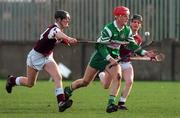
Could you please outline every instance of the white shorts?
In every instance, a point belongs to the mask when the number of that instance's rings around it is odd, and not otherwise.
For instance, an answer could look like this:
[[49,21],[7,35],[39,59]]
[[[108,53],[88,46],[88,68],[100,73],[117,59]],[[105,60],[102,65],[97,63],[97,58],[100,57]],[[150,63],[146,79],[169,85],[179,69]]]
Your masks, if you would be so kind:
[[132,68],[132,66],[131,62],[120,62],[121,69],[124,70],[130,68]]
[[44,65],[50,62],[54,62],[53,53],[50,55],[45,57],[45,56],[38,52],[33,49],[29,52],[29,53],[27,57],[26,64],[31,67],[37,70],[43,70]]

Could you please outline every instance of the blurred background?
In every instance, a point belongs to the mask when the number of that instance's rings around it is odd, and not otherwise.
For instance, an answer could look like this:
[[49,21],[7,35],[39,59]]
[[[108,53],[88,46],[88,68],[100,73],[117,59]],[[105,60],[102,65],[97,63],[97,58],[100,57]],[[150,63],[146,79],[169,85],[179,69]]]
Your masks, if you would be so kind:
[[[134,61],[133,63],[135,71],[135,80],[165,80],[176,81],[180,80],[180,73],[179,69],[180,63],[180,43],[180,0],[130,0],[126,1],[122,0],[0,0],[0,76],[5,78],[8,74],[21,75],[26,75],[26,57],[28,53],[32,48],[35,42],[39,39],[40,35],[50,24],[54,23],[54,12],[59,9],[63,9],[69,12],[72,17],[70,27],[65,32],[70,36],[75,37],[79,40],[91,40],[96,41],[98,35],[105,24],[113,21],[113,16],[112,12],[114,7],[123,5],[129,8],[131,12],[131,15],[136,14],[141,14],[143,17],[143,25],[140,33],[144,38],[144,32],[150,32],[150,38],[154,40],[153,44],[148,48],[150,49],[155,48],[164,53],[166,57],[164,61],[159,63],[143,61]],[[68,79],[77,79],[83,75],[85,68],[94,49],[94,44],[79,44],[69,47],[62,44],[57,46],[55,50],[54,55],[56,61],[62,63],[70,69],[72,73]],[[39,78],[43,79],[47,79],[50,77],[45,72],[41,72]]]

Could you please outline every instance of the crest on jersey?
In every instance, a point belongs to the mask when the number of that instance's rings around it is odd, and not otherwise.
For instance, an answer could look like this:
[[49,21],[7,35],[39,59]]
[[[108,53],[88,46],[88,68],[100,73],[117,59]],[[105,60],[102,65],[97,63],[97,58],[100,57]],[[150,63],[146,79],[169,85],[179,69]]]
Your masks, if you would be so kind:
[[125,39],[125,34],[121,34],[120,37],[121,39]]
[[114,34],[114,37],[118,36],[118,34]]

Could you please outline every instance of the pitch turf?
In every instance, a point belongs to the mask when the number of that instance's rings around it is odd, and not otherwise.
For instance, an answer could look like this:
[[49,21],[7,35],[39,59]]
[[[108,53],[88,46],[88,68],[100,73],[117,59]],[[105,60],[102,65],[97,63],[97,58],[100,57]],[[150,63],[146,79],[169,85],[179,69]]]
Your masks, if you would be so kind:
[[[101,85],[98,81],[93,82],[89,87],[80,89],[75,92],[72,98],[74,101],[73,106],[69,109],[62,113],[59,113],[56,104],[56,99],[54,95],[54,85],[52,82],[44,81],[38,81],[35,87],[28,89],[30,88],[19,87],[15,87],[12,94],[7,94],[4,88],[5,82],[4,80],[0,80],[0,118],[180,118],[180,82],[139,82],[135,82],[134,86],[127,102],[127,105],[129,109],[128,111],[118,111],[110,114],[105,112],[108,96],[108,90],[104,90]],[[63,85],[68,85],[71,83],[67,80]]]

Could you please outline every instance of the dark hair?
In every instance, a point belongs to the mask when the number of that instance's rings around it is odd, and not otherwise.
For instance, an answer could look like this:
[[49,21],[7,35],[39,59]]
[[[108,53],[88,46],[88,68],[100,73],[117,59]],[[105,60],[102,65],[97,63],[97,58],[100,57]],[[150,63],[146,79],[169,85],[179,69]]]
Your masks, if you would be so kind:
[[142,22],[143,21],[142,16],[138,14],[134,14],[131,18],[131,21],[136,20],[138,20]]
[[67,11],[61,10],[57,10],[55,13],[54,18],[56,19],[60,18],[61,20],[71,16],[69,14]]

